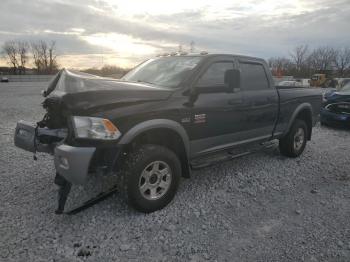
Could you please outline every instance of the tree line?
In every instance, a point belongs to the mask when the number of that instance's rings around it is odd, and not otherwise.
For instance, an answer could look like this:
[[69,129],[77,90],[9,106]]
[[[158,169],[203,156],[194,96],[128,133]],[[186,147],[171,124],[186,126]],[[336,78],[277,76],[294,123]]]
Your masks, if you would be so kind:
[[104,77],[110,77],[119,78],[126,74],[129,70],[130,72],[130,68],[125,68],[112,65],[105,65],[101,68],[89,68],[81,71],[87,73]]
[[59,66],[57,60],[56,44],[55,41],[48,42],[41,40],[33,42],[29,42],[20,40],[10,40],[12,41],[7,41],[3,44],[1,53],[11,67],[14,74],[26,74],[26,68],[31,61],[37,73],[40,74],[52,74],[58,71]]
[[[274,76],[283,76],[288,75],[303,78],[308,78],[315,73],[323,73],[330,74],[335,77],[350,77],[350,47],[336,48],[328,46],[323,46],[312,49],[307,45],[298,45],[290,51],[288,56],[278,57],[273,57],[267,60]],[[1,53],[11,67],[14,74],[25,74],[28,64],[32,64],[38,74],[54,74],[59,68],[57,57],[56,45],[55,41],[47,42],[42,40],[31,42],[16,40],[13,40],[3,43]],[[115,66],[104,66],[104,68],[98,69],[92,68],[84,71],[100,75],[123,74],[128,70]]]
[[322,46],[311,50],[307,45],[299,45],[290,51],[288,57],[273,57],[268,60],[269,66],[275,76],[289,75],[291,76],[303,78],[308,78],[315,73],[323,73],[331,75],[334,77],[350,77],[350,47],[336,48],[328,46]]

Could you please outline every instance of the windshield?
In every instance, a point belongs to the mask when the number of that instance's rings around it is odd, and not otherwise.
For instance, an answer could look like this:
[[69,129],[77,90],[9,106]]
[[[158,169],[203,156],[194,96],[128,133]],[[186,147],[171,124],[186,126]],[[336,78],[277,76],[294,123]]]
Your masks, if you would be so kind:
[[186,78],[195,67],[202,59],[202,57],[189,57],[183,56],[181,57],[164,57],[153,59],[148,60],[132,70],[123,77],[122,80],[136,82],[142,82],[157,85],[168,87],[176,87],[180,84],[182,80]]
[[350,92],[350,82],[348,83],[342,87],[339,91],[342,92]]

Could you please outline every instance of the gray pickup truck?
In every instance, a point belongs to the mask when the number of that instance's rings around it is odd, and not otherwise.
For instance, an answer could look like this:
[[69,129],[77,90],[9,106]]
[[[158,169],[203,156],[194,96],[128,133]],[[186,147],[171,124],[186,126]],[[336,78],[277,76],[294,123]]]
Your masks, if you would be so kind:
[[311,139],[312,129],[318,119],[322,101],[321,93],[315,89],[283,86],[275,86],[271,73],[265,61],[257,58],[235,55],[214,54],[165,56],[147,60],[132,70],[121,79],[116,80],[63,70],[53,79],[48,88],[43,94],[45,98],[43,105],[47,112],[43,119],[35,125],[22,121],[18,122],[15,134],[15,145],[31,152],[46,152],[54,155],[56,174],[55,181],[61,188],[57,213],[63,212],[66,199],[72,184],[85,184],[92,173],[117,174],[119,188],[130,204],[139,211],[150,212],[163,208],[173,199],[181,177],[189,177],[192,169],[203,167],[216,162],[241,156],[253,152],[275,140],[279,140],[280,153],[289,157],[298,157],[303,151],[307,141]]

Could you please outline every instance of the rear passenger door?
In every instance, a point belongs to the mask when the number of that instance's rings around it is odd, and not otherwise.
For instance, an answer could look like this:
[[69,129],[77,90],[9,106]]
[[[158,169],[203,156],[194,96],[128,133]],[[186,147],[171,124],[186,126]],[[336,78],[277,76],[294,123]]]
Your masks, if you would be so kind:
[[241,74],[241,84],[243,101],[245,112],[245,126],[247,130],[247,135],[253,140],[267,140],[272,134],[278,114],[278,95],[272,80],[268,76],[267,67],[262,63],[256,61],[244,60],[240,60],[239,63]]

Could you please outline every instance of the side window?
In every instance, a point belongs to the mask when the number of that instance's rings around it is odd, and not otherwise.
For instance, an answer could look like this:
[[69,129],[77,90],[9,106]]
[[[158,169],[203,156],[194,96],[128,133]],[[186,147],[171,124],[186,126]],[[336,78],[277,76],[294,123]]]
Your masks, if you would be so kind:
[[218,86],[227,84],[225,81],[225,74],[227,70],[231,70],[234,68],[232,62],[216,62],[218,63],[213,63],[207,70],[200,78],[197,84],[199,86]]
[[241,85],[244,90],[259,90],[268,89],[269,87],[268,79],[267,78],[263,65],[259,64],[249,63],[240,63],[241,73]]

